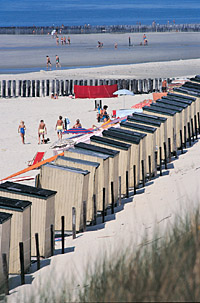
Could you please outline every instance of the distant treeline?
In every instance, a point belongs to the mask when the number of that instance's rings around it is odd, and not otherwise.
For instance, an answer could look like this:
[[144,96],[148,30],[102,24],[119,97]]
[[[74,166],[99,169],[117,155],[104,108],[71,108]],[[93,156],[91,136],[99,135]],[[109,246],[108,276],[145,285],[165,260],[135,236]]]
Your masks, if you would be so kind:
[[18,35],[25,34],[25,35],[30,34],[43,35],[50,34],[54,30],[59,34],[81,34],[104,33],[114,33],[118,32],[123,33],[129,33],[152,32],[200,32],[200,24],[171,24],[161,25],[154,23],[151,25],[144,25],[140,24],[132,25],[121,25],[99,26],[93,26],[89,25],[79,26],[65,26],[63,25],[55,27],[56,26],[38,27],[34,26],[26,27],[25,26],[19,27],[0,27],[0,34],[14,34]]

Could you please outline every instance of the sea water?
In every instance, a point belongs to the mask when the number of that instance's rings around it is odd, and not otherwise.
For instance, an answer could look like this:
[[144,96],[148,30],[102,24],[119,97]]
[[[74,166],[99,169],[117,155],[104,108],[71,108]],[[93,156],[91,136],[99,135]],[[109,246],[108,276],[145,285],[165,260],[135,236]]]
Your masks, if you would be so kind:
[[76,26],[88,24],[95,26],[96,25],[132,25],[140,23],[142,24],[149,25],[154,21],[158,24],[171,24],[175,22],[177,24],[183,24],[200,23],[200,0],[122,0],[16,0],[0,0],[0,27],[9,26],[58,26],[63,24],[66,26]]

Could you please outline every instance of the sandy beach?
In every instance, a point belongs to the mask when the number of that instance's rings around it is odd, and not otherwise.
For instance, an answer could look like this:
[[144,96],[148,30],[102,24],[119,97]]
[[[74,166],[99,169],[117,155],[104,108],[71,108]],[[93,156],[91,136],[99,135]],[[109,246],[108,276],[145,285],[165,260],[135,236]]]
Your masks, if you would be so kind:
[[[103,35],[99,37],[91,35],[87,36],[87,43],[85,42],[86,36],[72,36],[72,46],[61,49],[56,47],[55,40],[50,37],[16,37],[0,36],[0,44],[4,41],[5,49],[0,48],[1,64],[2,71],[11,68],[19,68],[26,69],[31,59],[31,68],[37,68],[42,71],[27,73],[0,73],[0,80],[39,79],[47,79],[132,78],[155,78],[163,77],[186,78],[200,73],[200,61],[197,50],[200,43],[200,35],[195,33],[174,33],[170,34],[148,34],[149,40],[149,48],[139,47],[142,34],[133,34],[134,47],[130,49],[127,47],[128,35]],[[52,275],[56,276],[56,281],[77,277],[76,284],[82,285],[84,274],[89,261],[92,269],[97,260],[107,252],[108,256],[113,250],[130,245],[140,245],[145,232],[148,232],[150,240],[154,227],[159,227],[162,231],[175,220],[177,213],[184,212],[194,204],[198,203],[199,192],[198,181],[200,174],[199,142],[195,142],[192,147],[188,149],[168,166],[162,177],[153,180],[136,196],[123,201],[123,206],[117,209],[115,215],[108,215],[105,224],[100,223],[96,226],[88,229],[86,233],[78,235],[77,239],[73,240],[69,237],[65,239],[66,254],[59,256],[60,242],[56,242],[56,255],[45,262],[41,270],[36,271],[34,266],[26,277],[27,285],[21,286],[19,277],[14,277],[10,279],[11,294],[7,302],[16,302],[18,298],[26,297],[42,288]],[[57,140],[55,125],[59,115],[70,118],[70,128],[78,117],[81,121],[82,126],[88,128],[97,125],[96,114],[94,107],[94,99],[72,99],[68,97],[61,97],[57,100],[42,98],[8,98],[0,100],[1,125],[0,146],[0,179],[4,178],[27,167],[28,163],[38,151],[46,151],[45,159],[53,155],[51,144]],[[79,68],[73,69],[46,71],[44,62],[47,52],[53,58],[57,52],[64,67],[103,65],[101,67]],[[41,119],[45,121],[47,128],[47,136],[51,139],[49,144],[39,145],[37,136],[38,126]],[[117,98],[103,99],[103,105],[107,104],[109,115],[115,109],[123,108],[123,97]],[[152,94],[144,95],[126,96],[125,103],[127,109],[145,99],[152,99]],[[25,145],[23,145],[17,131],[20,120],[24,120],[27,129],[25,137]],[[96,42],[100,39],[104,41],[104,49],[100,50],[96,49]],[[116,40],[119,46],[115,52],[113,45]],[[52,290],[56,290],[54,281],[50,281]],[[36,175],[39,171],[31,171],[27,175]],[[158,40],[163,45],[155,52],[158,47]],[[81,47],[81,51],[77,51],[76,47]]]

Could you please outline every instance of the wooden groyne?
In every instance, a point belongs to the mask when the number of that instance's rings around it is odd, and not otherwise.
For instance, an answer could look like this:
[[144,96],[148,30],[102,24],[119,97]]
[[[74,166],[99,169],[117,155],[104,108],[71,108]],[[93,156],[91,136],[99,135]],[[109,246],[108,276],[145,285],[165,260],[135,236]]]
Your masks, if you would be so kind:
[[[59,96],[68,96],[74,94],[74,85],[88,86],[109,85],[117,84],[119,89],[127,89],[131,91],[135,94],[158,92],[162,92],[162,83],[164,79],[160,78],[150,79],[95,79],[75,80],[69,79],[57,80],[59,79],[51,80],[4,80],[0,81],[0,98],[33,97],[42,97],[51,96],[51,94],[56,94]],[[173,80],[169,78],[167,80],[168,84]]]
[[105,26],[101,25],[97,26],[86,25],[80,26],[50,26],[42,27],[38,26],[38,27],[34,26],[26,27],[0,27],[0,34],[25,35],[31,35],[29,34],[38,35],[44,35],[51,34],[52,30],[56,30],[58,34],[84,34],[107,33],[117,33],[115,32],[124,33],[130,33],[153,32],[200,32],[200,24],[155,24],[149,25],[137,24],[135,25],[113,25]]

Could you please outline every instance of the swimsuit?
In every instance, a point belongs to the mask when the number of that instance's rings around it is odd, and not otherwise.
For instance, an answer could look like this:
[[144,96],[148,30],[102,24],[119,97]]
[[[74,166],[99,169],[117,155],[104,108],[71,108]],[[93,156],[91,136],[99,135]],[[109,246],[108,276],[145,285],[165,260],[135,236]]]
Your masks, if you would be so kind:
[[45,132],[45,130],[43,129],[39,129],[39,133],[42,134],[46,133]]
[[20,133],[23,134],[25,134],[25,130],[24,127],[21,127],[20,129]]
[[61,126],[57,126],[57,133],[62,133],[63,128],[62,125]]

